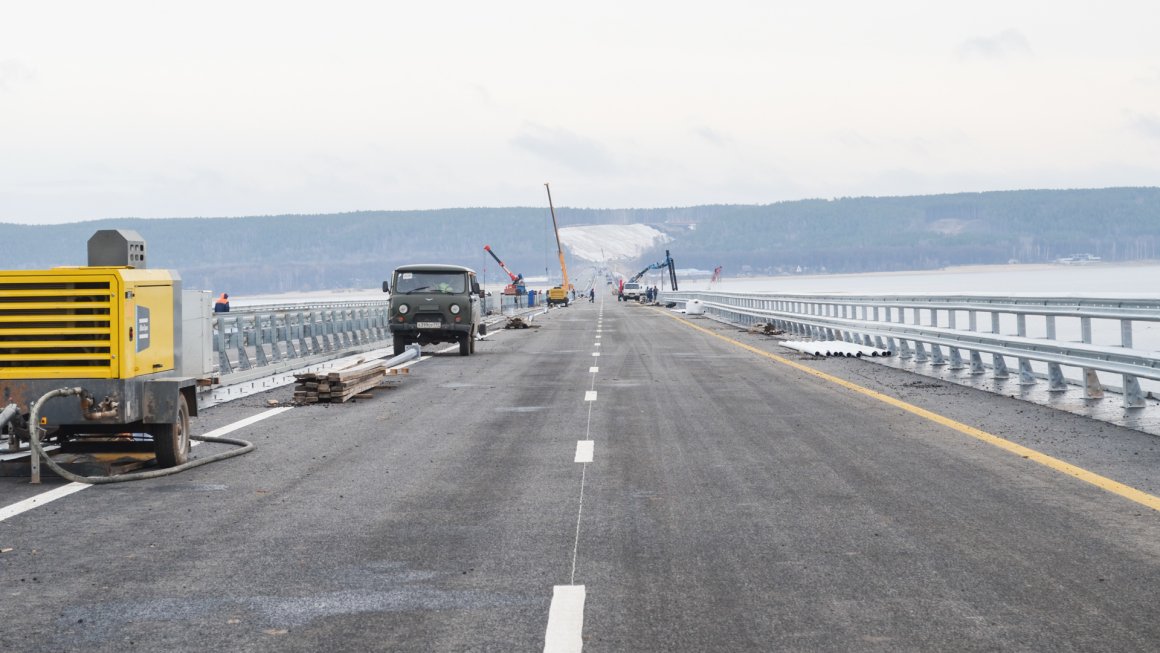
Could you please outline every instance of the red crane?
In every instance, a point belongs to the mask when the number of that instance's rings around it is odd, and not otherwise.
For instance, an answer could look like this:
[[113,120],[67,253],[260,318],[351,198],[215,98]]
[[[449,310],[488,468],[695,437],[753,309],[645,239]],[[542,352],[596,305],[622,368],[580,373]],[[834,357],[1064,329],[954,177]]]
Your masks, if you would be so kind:
[[510,271],[490,247],[488,244],[483,247],[496,261],[504,272],[510,276],[511,283],[506,286],[503,291],[503,295],[522,295],[526,294],[526,287],[525,287],[522,274],[518,275]]

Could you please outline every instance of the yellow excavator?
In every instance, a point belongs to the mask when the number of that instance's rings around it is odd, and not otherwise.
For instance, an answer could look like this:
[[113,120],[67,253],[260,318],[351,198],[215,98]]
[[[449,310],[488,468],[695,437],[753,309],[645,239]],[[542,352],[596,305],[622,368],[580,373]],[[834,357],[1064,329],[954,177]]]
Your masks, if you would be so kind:
[[573,289],[572,285],[569,281],[564,254],[560,241],[557,221],[554,212],[554,208],[551,197],[549,184],[545,182],[553,224],[562,274],[562,283],[558,286],[549,289],[547,293],[547,302],[549,306],[558,304],[568,306],[570,299],[570,293]]

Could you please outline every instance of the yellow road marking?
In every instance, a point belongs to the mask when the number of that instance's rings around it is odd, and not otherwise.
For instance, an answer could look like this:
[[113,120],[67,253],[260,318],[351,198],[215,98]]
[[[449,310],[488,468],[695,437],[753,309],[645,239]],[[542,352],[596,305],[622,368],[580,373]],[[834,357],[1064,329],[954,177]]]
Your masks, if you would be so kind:
[[911,404],[752,346],[697,325],[665,310],[664,314],[694,329],[761,356],[901,409],[1017,455],[1095,486],[1152,509],[1160,511],[1160,498],[1069,463]]

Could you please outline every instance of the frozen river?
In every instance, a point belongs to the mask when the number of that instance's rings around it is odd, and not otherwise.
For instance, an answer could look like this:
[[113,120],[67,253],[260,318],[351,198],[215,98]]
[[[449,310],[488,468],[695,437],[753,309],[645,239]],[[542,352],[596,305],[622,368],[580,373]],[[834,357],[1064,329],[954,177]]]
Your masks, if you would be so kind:
[[[715,286],[719,291],[754,292],[878,294],[922,294],[1045,295],[1060,297],[1084,296],[1131,297],[1160,298],[1160,263],[1138,263],[1132,264],[1047,265],[1016,265],[952,268],[940,270],[863,274],[725,278]],[[705,290],[709,285],[707,280],[694,280],[681,285],[681,290]]]

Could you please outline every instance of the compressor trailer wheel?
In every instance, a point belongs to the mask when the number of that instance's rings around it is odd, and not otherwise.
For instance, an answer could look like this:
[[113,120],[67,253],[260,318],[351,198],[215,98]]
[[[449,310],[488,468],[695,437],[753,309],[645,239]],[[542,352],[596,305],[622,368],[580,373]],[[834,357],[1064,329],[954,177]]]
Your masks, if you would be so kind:
[[191,441],[189,435],[189,411],[187,402],[183,394],[179,393],[174,423],[149,424],[146,431],[154,438],[154,449],[158,466],[164,468],[174,467],[186,463],[189,459],[189,455],[191,448]]

